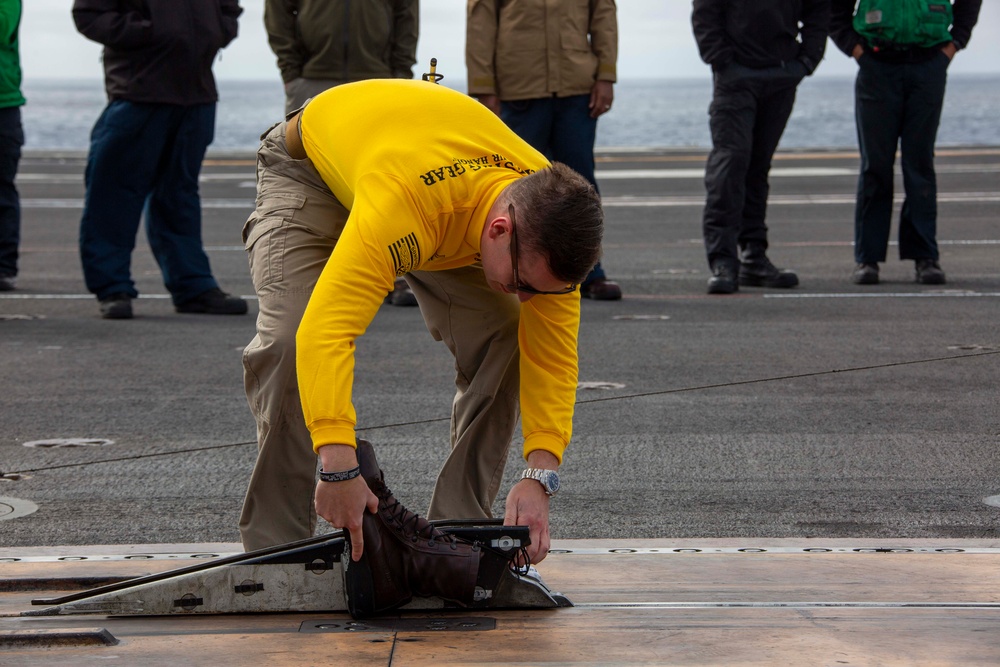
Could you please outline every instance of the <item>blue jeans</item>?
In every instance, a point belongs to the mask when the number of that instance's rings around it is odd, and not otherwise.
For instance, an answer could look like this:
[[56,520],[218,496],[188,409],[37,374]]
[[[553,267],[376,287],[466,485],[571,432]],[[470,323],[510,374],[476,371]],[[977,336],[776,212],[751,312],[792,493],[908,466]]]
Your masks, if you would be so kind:
[[174,303],[180,305],[217,286],[201,238],[201,210],[198,181],[202,160],[214,136],[215,104],[190,105],[141,104],[116,99],[105,108],[93,129],[85,174],[86,194],[80,229],[80,253],[87,288],[101,300],[119,292],[138,296],[130,274],[130,265],[141,218],[145,212],[147,238]]
[[19,195],[14,183],[24,141],[20,107],[0,108],[0,277],[13,277],[17,275],[17,266],[20,235],[20,210]]
[[[560,98],[552,97],[505,102],[501,106],[501,118],[515,133],[550,160],[562,162],[582,175],[597,189],[594,153],[597,119],[590,117],[589,102],[590,94]],[[602,279],[606,277],[599,262],[583,282],[585,286],[597,279]]]
[[709,110],[710,126],[713,147],[707,159],[705,176],[706,202],[703,214],[703,233],[709,265],[726,264],[736,268],[739,261],[739,248],[752,244],[767,249],[766,205],[769,192],[768,176],[773,157],[793,108],[797,86],[805,74],[805,67],[796,62],[782,67],[754,69],[734,63],[715,73],[713,97]]
[[899,259],[938,259],[936,236],[937,209],[934,146],[943,104],[949,58],[943,53],[938,53],[930,60],[918,63],[886,63],[865,54],[860,60],[855,90],[856,119],[861,157],[855,216],[855,259],[857,263],[877,263],[886,261],[893,205],[893,169],[898,143],[900,147],[905,198],[902,208],[899,227]]

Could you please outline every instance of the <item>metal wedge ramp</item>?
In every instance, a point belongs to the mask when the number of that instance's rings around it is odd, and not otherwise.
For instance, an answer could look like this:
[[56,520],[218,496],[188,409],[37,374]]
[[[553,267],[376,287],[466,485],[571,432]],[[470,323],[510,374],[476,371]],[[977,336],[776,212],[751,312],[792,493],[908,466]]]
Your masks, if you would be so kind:
[[[125,616],[307,612],[340,612],[349,610],[344,581],[346,539],[341,530],[321,536],[99,587],[62,597],[33,599],[32,603],[46,608],[21,612],[21,616],[47,616],[85,614]],[[550,591],[533,568],[520,571],[510,567],[509,553],[528,543],[528,528],[524,526],[504,526],[497,522],[440,521],[433,524],[444,532],[481,546],[484,555],[476,585],[475,600],[467,609],[551,608],[573,606],[564,595]],[[455,604],[433,597],[416,597],[395,611],[458,608]]]

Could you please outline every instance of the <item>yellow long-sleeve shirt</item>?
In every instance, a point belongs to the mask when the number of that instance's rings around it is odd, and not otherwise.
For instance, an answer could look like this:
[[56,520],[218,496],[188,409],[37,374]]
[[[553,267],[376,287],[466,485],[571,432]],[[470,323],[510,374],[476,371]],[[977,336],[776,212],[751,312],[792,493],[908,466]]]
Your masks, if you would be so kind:
[[[412,270],[435,271],[472,265],[479,260],[481,234],[490,208],[502,190],[516,179],[549,165],[545,158],[507,128],[494,114],[466,95],[423,81],[373,80],[335,87],[312,99],[302,115],[301,132],[306,153],[334,194],[351,212],[347,224],[315,288],[297,333],[297,374],[304,414],[315,449],[328,444],[355,444],[356,414],[351,401],[355,339],[364,333],[396,278]],[[539,449],[551,452],[560,459],[571,437],[577,378],[577,340],[580,305],[578,291],[567,295],[539,295],[521,304],[519,328],[522,427],[525,455]]]

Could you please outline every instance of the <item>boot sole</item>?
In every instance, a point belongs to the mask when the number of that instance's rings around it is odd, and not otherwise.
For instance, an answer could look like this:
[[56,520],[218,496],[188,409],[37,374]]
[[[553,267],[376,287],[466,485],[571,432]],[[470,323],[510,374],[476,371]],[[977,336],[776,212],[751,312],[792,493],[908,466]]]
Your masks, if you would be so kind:
[[708,294],[732,294],[738,291],[738,286],[718,285],[711,285],[711,283],[708,287]]
[[375,608],[375,594],[373,577],[368,561],[367,555],[363,554],[361,559],[356,562],[351,559],[350,550],[347,549],[342,557],[346,559],[344,570],[344,584],[349,613],[355,618],[364,618],[372,615],[377,612]]
[[739,278],[739,284],[742,286],[761,287],[782,289],[791,288],[797,286],[799,282],[797,277],[788,277],[771,280],[754,276],[749,276],[741,275]]

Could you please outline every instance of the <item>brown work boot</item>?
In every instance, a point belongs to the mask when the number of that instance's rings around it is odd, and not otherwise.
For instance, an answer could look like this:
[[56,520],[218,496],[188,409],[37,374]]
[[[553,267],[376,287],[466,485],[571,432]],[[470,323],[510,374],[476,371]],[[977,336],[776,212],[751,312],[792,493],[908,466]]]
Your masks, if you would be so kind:
[[427,597],[435,596],[466,607],[473,602],[482,551],[479,546],[443,533],[424,518],[408,510],[396,499],[385,483],[371,444],[358,439],[357,454],[362,475],[380,502],[377,514],[365,513],[363,521],[364,548],[362,558],[357,562],[350,560],[350,546],[346,550],[345,584],[349,612],[356,619],[403,606],[414,596]]

